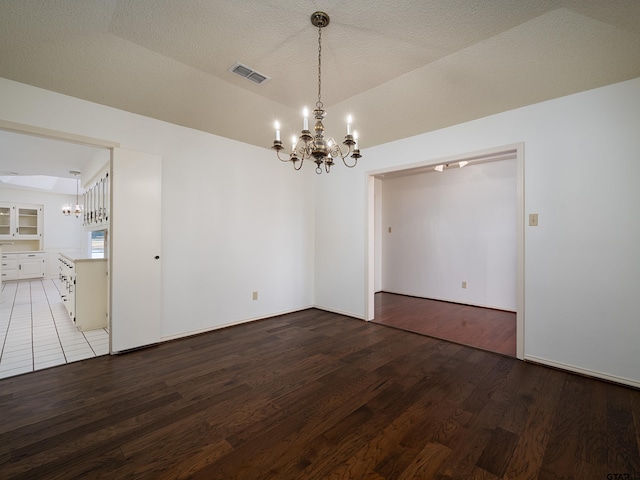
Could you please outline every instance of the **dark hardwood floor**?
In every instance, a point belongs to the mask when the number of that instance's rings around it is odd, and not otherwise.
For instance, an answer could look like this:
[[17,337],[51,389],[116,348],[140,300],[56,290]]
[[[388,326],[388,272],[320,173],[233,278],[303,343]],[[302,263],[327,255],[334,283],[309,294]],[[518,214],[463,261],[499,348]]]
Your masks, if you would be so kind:
[[0,381],[0,478],[5,479],[330,479],[609,479],[608,474],[628,474],[628,479],[640,478],[640,391],[519,361],[514,358],[313,309],[170,342],[118,356],[104,356]]
[[374,322],[482,349],[516,357],[516,313],[453,303],[382,292],[375,294],[375,317]]

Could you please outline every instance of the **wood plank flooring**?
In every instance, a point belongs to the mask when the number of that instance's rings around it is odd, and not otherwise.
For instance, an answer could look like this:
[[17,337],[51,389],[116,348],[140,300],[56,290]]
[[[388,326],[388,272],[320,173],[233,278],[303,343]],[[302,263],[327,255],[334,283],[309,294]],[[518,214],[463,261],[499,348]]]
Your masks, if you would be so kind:
[[383,292],[375,294],[375,317],[374,322],[482,349],[515,357],[516,353],[516,313],[511,312],[414,297]]
[[640,478],[640,391],[523,362],[513,358],[313,309],[165,343],[123,355],[100,357],[0,380],[0,478],[5,479],[321,479],[607,479],[609,474],[629,474],[625,479]]

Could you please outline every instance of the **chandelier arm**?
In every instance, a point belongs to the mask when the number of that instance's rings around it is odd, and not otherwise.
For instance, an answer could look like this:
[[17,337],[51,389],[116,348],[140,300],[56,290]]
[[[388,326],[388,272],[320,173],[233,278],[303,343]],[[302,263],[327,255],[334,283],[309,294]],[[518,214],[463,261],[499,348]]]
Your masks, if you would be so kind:
[[344,162],[347,157],[352,153],[352,145],[346,145],[348,150],[344,154],[341,147],[333,138],[328,139],[332,144],[332,145],[329,151],[330,155],[334,158],[339,156]]
[[288,162],[292,160],[291,157],[287,158],[284,159],[280,157],[280,151],[278,150],[276,150],[276,153],[279,160],[283,162]]
[[[332,145],[329,151],[330,156],[334,158],[339,156],[342,160],[345,166],[349,168],[354,168],[357,164],[358,158],[360,158],[359,150],[353,148],[353,144],[346,144],[347,148],[348,149],[346,153],[343,153],[341,146],[338,144],[331,138]],[[354,160],[354,164],[350,164],[346,161],[350,154]]]
[[[302,167],[304,161],[304,157],[300,158],[297,158],[297,161],[292,161],[294,170],[299,171]],[[299,165],[297,168],[296,165],[299,160]]]
[[348,156],[344,156],[346,157],[342,157],[342,160],[345,166],[349,168],[354,168],[357,164],[358,159],[356,158],[355,157],[353,165],[348,164],[346,160],[347,157],[348,159]]

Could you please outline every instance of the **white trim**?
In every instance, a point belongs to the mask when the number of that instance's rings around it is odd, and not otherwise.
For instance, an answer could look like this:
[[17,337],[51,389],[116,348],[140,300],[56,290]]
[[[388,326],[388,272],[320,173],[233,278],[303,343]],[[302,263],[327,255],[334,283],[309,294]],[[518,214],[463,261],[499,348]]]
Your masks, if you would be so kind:
[[351,312],[342,311],[340,310],[327,307],[323,306],[315,305],[314,306],[310,308],[313,308],[337,314],[354,318],[360,320],[364,320],[366,319],[362,316]]
[[365,311],[364,320],[369,321],[374,320],[375,308],[375,209],[375,177],[369,174],[366,178],[366,194],[367,196],[365,205],[367,205],[365,247]]
[[447,298],[431,297],[424,297],[416,295],[412,295],[400,292],[396,292],[392,290],[383,290],[375,293],[387,293],[395,295],[401,295],[421,299],[438,301],[445,302],[453,304],[464,305],[506,312],[513,313],[518,313],[514,310],[502,307],[478,303],[468,302],[463,303],[459,300],[451,299]]
[[516,158],[518,152],[523,150],[524,142],[518,143],[471,152],[428,160],[400,166],[389,167],[365,172],[366,176],[371,176],[384,178],[388,175],[393,176],[419,174],[433,169],[437,165],[457,163],[463,161],[468,161],[469,164],[476,163],[486,163],[496,161]]
[[121,146],[119,143],[101,139],[49,129],[41,127],[13,122],[0,119],[0,130],[40,137],[53,140],[64,141],[77,144],[99,148],[110,149]]
[[554,361],[530,355],[525,355],[524,360],[533,363],[568,371],[586,376],[600,379],[629,386],[640,389],[640,382],[626,378],[578,367],[572,365]]
[[261,320],[273,318],[280,316],[298,312],[314,308],[318,308],[311,305],[309,306],[273,313],[267,315],[255,317],[234,321],[219,325],[206,327],[201,329],[193,330],[186,333],[175,334],[161,337],[160,342],[161,343],[168,341],[179,339],[214,331],[230,327]]
[[516,171],[517,207],[517,215],[516,250],[517,258],[516,275],[517,279],[516,292],[516,357],[523,361],[525,354],[524,347],[525,325],[524,321],[525,303],[525,207],[524,187],[525,189],[524,150],[524,141],[516,145],[516,159],[517,167]]

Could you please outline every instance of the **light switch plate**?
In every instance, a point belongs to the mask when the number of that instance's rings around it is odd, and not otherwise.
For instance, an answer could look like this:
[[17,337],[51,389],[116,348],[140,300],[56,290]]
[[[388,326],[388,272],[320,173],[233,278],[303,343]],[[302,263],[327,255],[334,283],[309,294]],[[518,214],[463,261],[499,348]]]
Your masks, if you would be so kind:
[[529,216],[529,226],[538,226],[538,214],[536,213],[531,213]]

